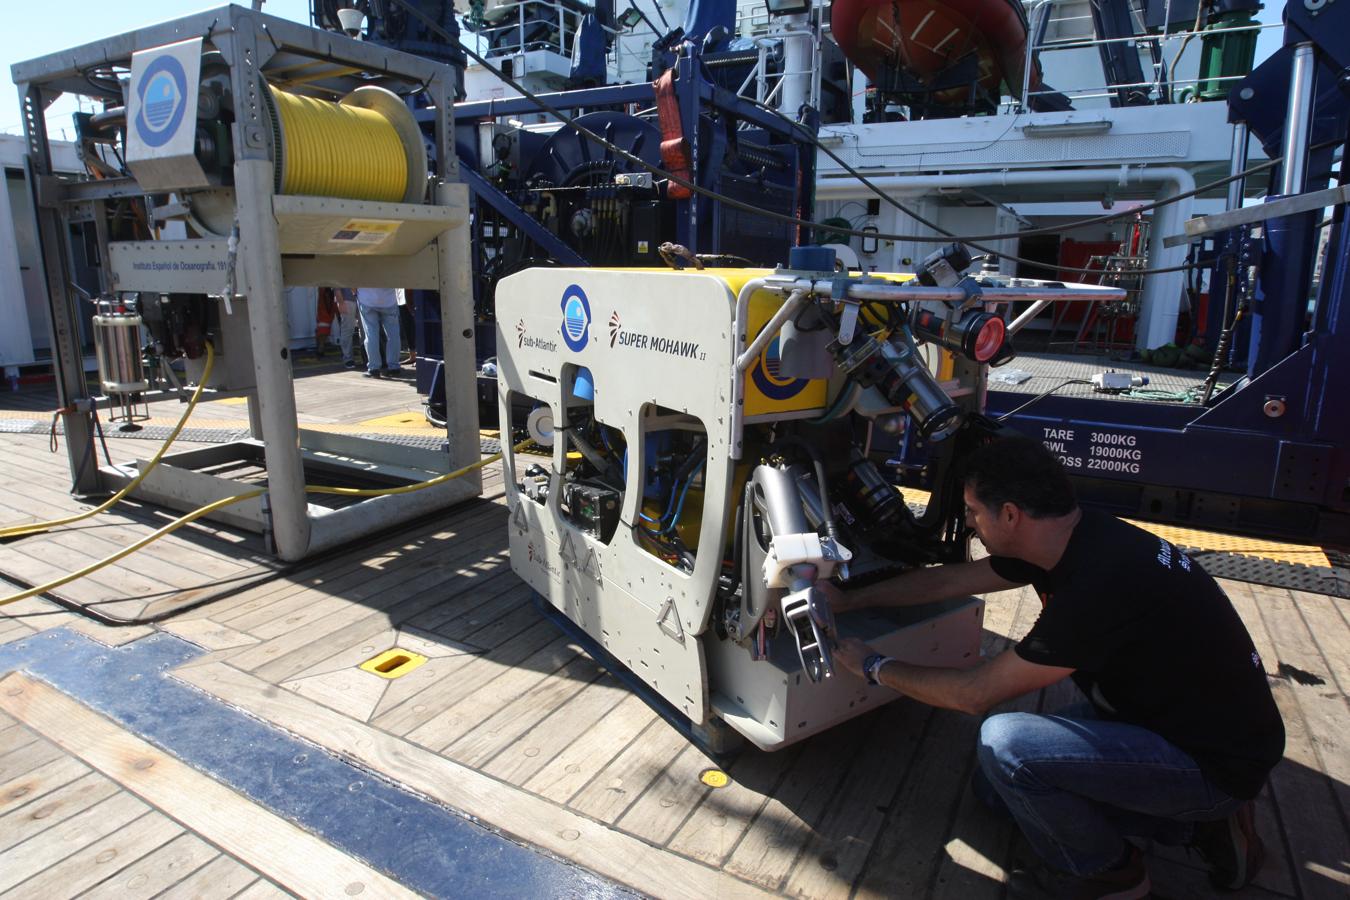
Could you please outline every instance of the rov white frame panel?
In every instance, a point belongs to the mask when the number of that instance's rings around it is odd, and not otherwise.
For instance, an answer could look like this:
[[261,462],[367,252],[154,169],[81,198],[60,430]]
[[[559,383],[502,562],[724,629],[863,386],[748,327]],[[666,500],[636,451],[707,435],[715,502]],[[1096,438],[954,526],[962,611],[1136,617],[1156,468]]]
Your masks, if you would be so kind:
[[[627,449],[624,499],[618,528],[608,545],[566,521],[558,502],[566,449],[560,435],[552,450],[549,498],[543,505],[519,491],[523,468],[542,458],[508,451],[504,458],[504,482],[510,513],[510,546],[513,571],[696,725],[716,715],[763,749],[778,749],[898,697],[841,671],[822,683],[809,682],[794,655],[754,661],[746,648],[719,636],[711,624],[723,539],[735,510],[732,411],[737,394],[733,384],[735,296],[726,282],[712,273],[540,268],[511,275],[497,286],[498,395],[503,433],[510,429],[512,395],[525,395],[549,406],[555,423],[562,423],[570,365],[591,370],[595,418],[623,432]],[[692,573],[683,573],[644,550],[628,527],[637,520],[647,462],[643,429],[677,427],[691,418],[701,421],[708,440],[699,552]],[[984,602],[972,598],[864,624],[864,636],[890,655],[929,665],[969,665],[978,660]],[[563,335],[563,297],[574,285],[584,292],[590,309],[585,345],[572,350]],[[639,348],[621,338],[625,331],[698,345],[690,357]],[[646,414],[656,404],[676,414],[657,417]]]

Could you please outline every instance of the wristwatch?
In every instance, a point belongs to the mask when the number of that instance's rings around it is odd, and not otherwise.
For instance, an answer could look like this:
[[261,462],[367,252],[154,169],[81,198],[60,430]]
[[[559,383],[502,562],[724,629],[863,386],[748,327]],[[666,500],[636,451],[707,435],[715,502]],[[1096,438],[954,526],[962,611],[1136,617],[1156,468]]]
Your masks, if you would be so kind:
[[865,658],[863,665],[863,673],[868,684],[873,685],[879,685],[878,675],[882,667],[887,663],[895,661],[894,658],[880,654],[873,654]]

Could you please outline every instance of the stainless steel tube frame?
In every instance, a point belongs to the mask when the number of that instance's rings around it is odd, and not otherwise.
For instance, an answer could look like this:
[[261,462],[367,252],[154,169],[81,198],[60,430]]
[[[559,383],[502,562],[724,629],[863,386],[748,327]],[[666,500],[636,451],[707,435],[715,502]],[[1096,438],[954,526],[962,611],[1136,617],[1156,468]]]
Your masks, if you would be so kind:
[[1281,167],[1280,194],[1286,196],[1302,192],[1306,172],[1309,128],[1312,110],[1315,69],[1315,53],[1312,43],[1302,43],[1295,48],[1288,96],[1286,125],[1282,148],[1284,161]]
[[[1249,129],[1245,122],[1238,122],[1233,125],[1232,159],[1230,170],[1230,176],[1236,176],[1247,168],[1249,137]],[[1226,209],[1231,210],[1242,207],[1245,185],[1245,178],[1237,178],[1228,185]]]
[[249,308],[249,322],[256,381],[257,423],[263,432],[252,436],[264,441],[271,534],[276,554],[285,561],[299,560],[309,553],[310,523],[289,349],[290,328],[284,295],[278,227],[271,205],[274,167],[267,159],[239,159],[234,166],[237,209],[241,238],[239,257]]
[[[980,303],[1047,300],[1054,302],[1087,301],[1099,302],[1124,300],[1124,289],[1074,284],[1061,287],[981,286]],[[849,285],[847,299],[887,302],[963,302],[969,298],[961,289],[905,284],[855,282]],[[785,285],[792,290],[806,290],[831,299],[842,300],[832,296],[832,283],[827,280],[798,279]]]
[[[732,408],[729,420],[731,459],[742,459],[744,420],[744,372],[773,334],[812,295],[831,297],[832,281],[795,278],[789,275],[755,278],[746,282],[737,295],[731,347],[732,369]],[[981,302],[1035,301],[1056,302],[1082,301],[1103,302],[1124,300],[1126,293],[1123,289],[1078,285],[1062,287],[1041,287],[981,286]],[[890,302],[964,302],[968,297],[959,289],[895,284],[870,284],[853,282],[849,287],[848,299]],[[748,312],[750,299],[757,290],[771,290],[792,295],[759,334],[751,348],[746,348]],[[1018,329],[1025,323],[1025,315],[1015,324]]]

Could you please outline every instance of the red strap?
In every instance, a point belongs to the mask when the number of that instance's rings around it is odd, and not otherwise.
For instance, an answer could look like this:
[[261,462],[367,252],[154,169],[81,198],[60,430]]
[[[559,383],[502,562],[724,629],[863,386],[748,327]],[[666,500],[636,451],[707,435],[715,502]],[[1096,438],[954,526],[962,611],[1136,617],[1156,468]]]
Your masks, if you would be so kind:
[[[662,137],[660,150],[663,166],[674,175],[686,181],[693,181],[689,143],[683,134],[678,101],[674,91],[674,69],[667,69],[653,85],[657,103],[658,118]],[[693,191],[682,185],[670,181],[667,186],[667,198],[672,199],[690,199]]]

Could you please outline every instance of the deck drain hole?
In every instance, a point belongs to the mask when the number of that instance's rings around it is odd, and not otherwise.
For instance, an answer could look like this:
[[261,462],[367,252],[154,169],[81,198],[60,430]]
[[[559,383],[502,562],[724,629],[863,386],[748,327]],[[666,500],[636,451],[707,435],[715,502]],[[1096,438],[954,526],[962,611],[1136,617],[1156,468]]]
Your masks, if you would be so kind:
[[408,674],[427,661],[427,657],[399,648],[392,648],[360,664],[359,668],[387,679],[395,679]]

